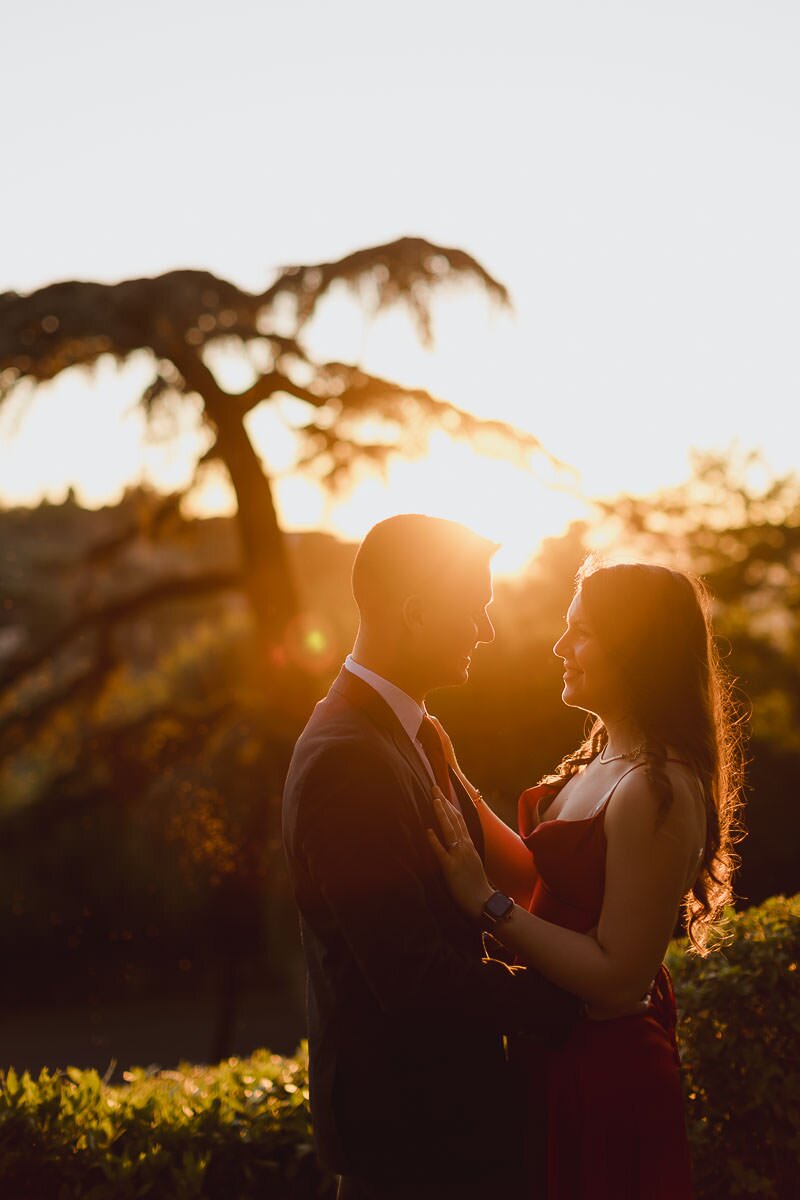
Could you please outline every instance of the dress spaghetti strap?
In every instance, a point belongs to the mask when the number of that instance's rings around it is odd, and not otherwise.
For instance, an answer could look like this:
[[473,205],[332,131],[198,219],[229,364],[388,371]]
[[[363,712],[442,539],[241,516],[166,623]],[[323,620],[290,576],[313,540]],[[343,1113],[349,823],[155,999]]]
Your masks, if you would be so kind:
[[[633,764],[630,768],[623,773],[613,786],[608,795],[592,816],[596,816],[604,812],[609,802],[620,783],[633,771],[648,764],[646,759]],[[691,767],[690,763],[683,759],[666,757],[664,760],[664,764],[671,763]],[[697,774],[693,772],[693,777],[700,787],[702,793],[702,784]]]
[[647,765],[645,760],[633,764],[624,772],[614,784],[605,799],[596,810],[592,813],[592,817],[597,817],[604,812],[618,787],[629,774],[643,766]]

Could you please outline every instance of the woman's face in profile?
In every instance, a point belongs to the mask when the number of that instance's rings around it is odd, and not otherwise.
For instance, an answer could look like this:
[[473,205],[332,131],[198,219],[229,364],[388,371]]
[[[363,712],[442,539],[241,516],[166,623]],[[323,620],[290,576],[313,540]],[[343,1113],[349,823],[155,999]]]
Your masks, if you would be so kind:
[[565,631],[553,647],[554,654],[564,662],[562,701],[568,706],[580,708],[602,717],[617,714],[624,705],[621,677],[613,657],[604,646],[595,629],[579,591],[573,599],[567,613]]

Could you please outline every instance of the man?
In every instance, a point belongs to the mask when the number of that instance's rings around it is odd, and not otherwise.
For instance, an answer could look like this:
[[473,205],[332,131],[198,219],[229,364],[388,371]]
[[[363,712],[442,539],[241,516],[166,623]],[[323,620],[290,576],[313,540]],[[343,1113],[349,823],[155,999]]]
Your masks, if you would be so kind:
[[[284,841],[300,915],[307,964],[311,1106],[319,1158],[340,1175],[340,1200],[421,1200],[450,1197],[512,1200],[520,1189],[524,1112],[504,1050],[503,1033],[534,1034],[546,1041],[563,1037],[576,1017],[578,1003],[531,971],[514,970],[483,952],[482,927],[462,914],[450,897],[425,831],[437,827],[431,799],[435,783],[461,809],[476,847],[482,851],[481,824],[461,784],[445,764],[441,742],[425,709],[425,696],[435,688],[464,684],[476,645],[495,637],[487,611],[492,598],[490,559],[497,547],[459,524],[421,515],[401,515],[381,522],[366,535],[354,562],[352,584],[361,620],[354,648],[327,696],[319,703],[295,747],[284,794]],[[507,899],[498,894],[486,914],[485,928],[502,916]]]

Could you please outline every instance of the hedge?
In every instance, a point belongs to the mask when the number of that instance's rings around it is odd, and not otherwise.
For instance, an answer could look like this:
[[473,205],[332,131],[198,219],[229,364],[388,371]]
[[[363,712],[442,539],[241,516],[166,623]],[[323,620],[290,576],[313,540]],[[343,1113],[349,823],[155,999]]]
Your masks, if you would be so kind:
[[668,956],[679,1006],[679,1036],[698,1200],[737,1200],[748,1196],[767,1200],[798,1200],[800,1191],[800,894],[788,899],[777,896],[729,918],[730,941],[704,959],[686,953],[686,941],[672,943]]
[[[245,1060],[231,1059],[212,1068],[183,1064],[176,1070],[134,1070],[126,1072],[124,1085],[106,1085],[93,1070],[43,1071],[37,1079],[0,1071],[0,1197],[4,1200],[136,1200],[148,1197],[181,1200],[331,1200],[334,1181],[317,1167],[311,1142],[305,1049],[292,1058],[260,1051]],[[668,955],[680,1007],[679,1027],[698,1200],[790,1200],[800,1195],[800,971],[800,895],[789,900],[779,896],[729,919],[730,941],[704,960],[686,953],[686,942],[673,942]]]
[[0,1075],[0,1197],[4,1200],[124,1200],[152,1197],[161,1200],[193,1200],[201,1197],[216,1200],[326,1200],[333,1192],[331,1179],[320,1172],[313,1153],[307,1091],[307,1061],[302,1048],[294,1059],[260,1051],[245,1060],[231,1059],[212,1068],[183,1064],[176,1070],[135,1069],[125,1073],[125,1085],[106,1086],[95,1071],[69,1068],[63,1073],[42,1072],[36,1080],[12,1071]]

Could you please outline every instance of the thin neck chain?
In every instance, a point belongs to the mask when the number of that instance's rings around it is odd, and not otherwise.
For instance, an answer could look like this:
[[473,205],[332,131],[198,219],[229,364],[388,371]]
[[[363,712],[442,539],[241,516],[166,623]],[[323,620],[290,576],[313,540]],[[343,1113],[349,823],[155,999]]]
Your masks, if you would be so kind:
[[629,752],[604,757],[604,753],[607,747],[605,745],[598,756],[600,763],[607,764],[616,761],[627,761],[632,762],[641,757],[644,747],[640,746]]

